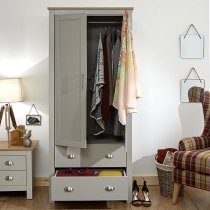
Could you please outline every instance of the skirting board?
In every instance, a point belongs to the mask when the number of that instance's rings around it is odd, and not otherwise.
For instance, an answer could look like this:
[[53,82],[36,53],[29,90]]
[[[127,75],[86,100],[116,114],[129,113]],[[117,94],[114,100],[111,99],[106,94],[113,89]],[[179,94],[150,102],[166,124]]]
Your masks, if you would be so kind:
[[36,186],[49,186],[49,178],[47,177],[35,177],[34,184]]
[[[147,185],[159,185],[158,176],[133,176],[133,180],[137,180],[137,183],[140,185],[142,185],[144,180],[147,182]],[[49,186],[49,178],[47,177],[36,177],[35,180],[35,186]]]

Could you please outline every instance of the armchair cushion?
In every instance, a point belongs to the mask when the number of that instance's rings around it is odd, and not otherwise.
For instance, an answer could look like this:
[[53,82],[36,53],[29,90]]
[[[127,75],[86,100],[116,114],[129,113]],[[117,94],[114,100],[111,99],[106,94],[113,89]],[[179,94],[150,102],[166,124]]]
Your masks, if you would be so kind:
[[181,140],[180,139],[179,146],[179,150],[184,151],[194,150],[201,149],[205,148],[210,147],[210,138],[203,135],[204,136],[196,137],[188,137]]
[[204,148],[204,149],[188,151],[179,151],[175,152],[174,157],[174,163],[175,167],[179,169],[183,169],[189,171],[197,172],[210,175],[210,148]]
[[201,189],[210,191],[210,176],[205,174],[194,172],[185,170],[181,170],[176,168],[174,170],[174,182],[176,183],[185,185]]

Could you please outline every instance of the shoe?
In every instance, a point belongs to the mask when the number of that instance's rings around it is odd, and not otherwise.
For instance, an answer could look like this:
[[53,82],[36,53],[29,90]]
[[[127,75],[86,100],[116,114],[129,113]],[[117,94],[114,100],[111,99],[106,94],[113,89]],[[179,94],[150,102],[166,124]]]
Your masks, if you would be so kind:
[[132,192],[132,197],[133,195],[132,200],[132,205],[136,207],[138,207],[142,206],[142,200],[140,200],[138,196],[139,190],[139,188],[136,180],[133,181]]
[[144,207],[150,207],[151,205],[151,201],[149,197],[149,189],[147,188],[146,181],[144,181],[144,184],[142,188],[142,193],[144,197],[144,201],[143,199],[142,204]]

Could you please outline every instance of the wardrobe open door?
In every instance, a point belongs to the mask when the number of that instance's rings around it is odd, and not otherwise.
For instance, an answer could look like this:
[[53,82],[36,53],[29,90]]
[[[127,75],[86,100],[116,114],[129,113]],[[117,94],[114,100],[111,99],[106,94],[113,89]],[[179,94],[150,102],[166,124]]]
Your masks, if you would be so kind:
[[87,61],[87,19],[86,14],[71,14],[67,15],[55,15],[55,144],[57,145],[84,148],[86,147],[86,107]]

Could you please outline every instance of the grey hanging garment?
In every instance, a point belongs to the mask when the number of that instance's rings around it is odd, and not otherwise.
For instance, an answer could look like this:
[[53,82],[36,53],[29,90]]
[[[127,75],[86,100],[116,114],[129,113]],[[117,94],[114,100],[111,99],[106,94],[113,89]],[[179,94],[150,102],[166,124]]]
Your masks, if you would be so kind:
[[[116,41],[113,47],[112,54],[112,70],[113,80],[112,78],[113,83],[113,87],[115,90],[115,85],[117,77],[118,69],[120,55],[121,45],[120,35],[119,33],[121,32],[117,31],[116,32],[117,36]],[[113,101],[114,94],[113,93],[112,100]]]
[[107,56],[108,65],[109,79],[109,103],[110,107],[112,105],[114,92],[113,84],[112,80],[113,82],[112,76],[113,78],[112,71],[112,48],[113,48],[112,46],[111,33],[109,29],[106,34],[107,34],[106,39]]
[[104,66],[103,49],[101,36],[101,32],[99,35],[99,39],[97,55],[97,64],[94,79],[93,91],[92,96],[92,100],[90,114],[90,118],[91,116],[94,120],[95,118],[95,128],[94,135],[99,135],[99,134],[104,132],[105,130],[104,123],[102,119],[101,107],[102,99],[102,88],[104,84]]
[[[117,77],[118,69],[119,60],[120,56],[121,43],[120,38],[120,33],[121,32],[117,31],[117,37],[116,42],[113,48],[112,53],[112,59],[113,65],[112,63],[113,69],[112,67],[113,81],[113,87],[115,91],[115,85]],[[114,111],[113,128],[113,134],[116,136],[123,136],[124,134],[124,126],[120,123],[117,108],[116,110],[113,106]],[[113,101],[113,96],[112,99]]]

